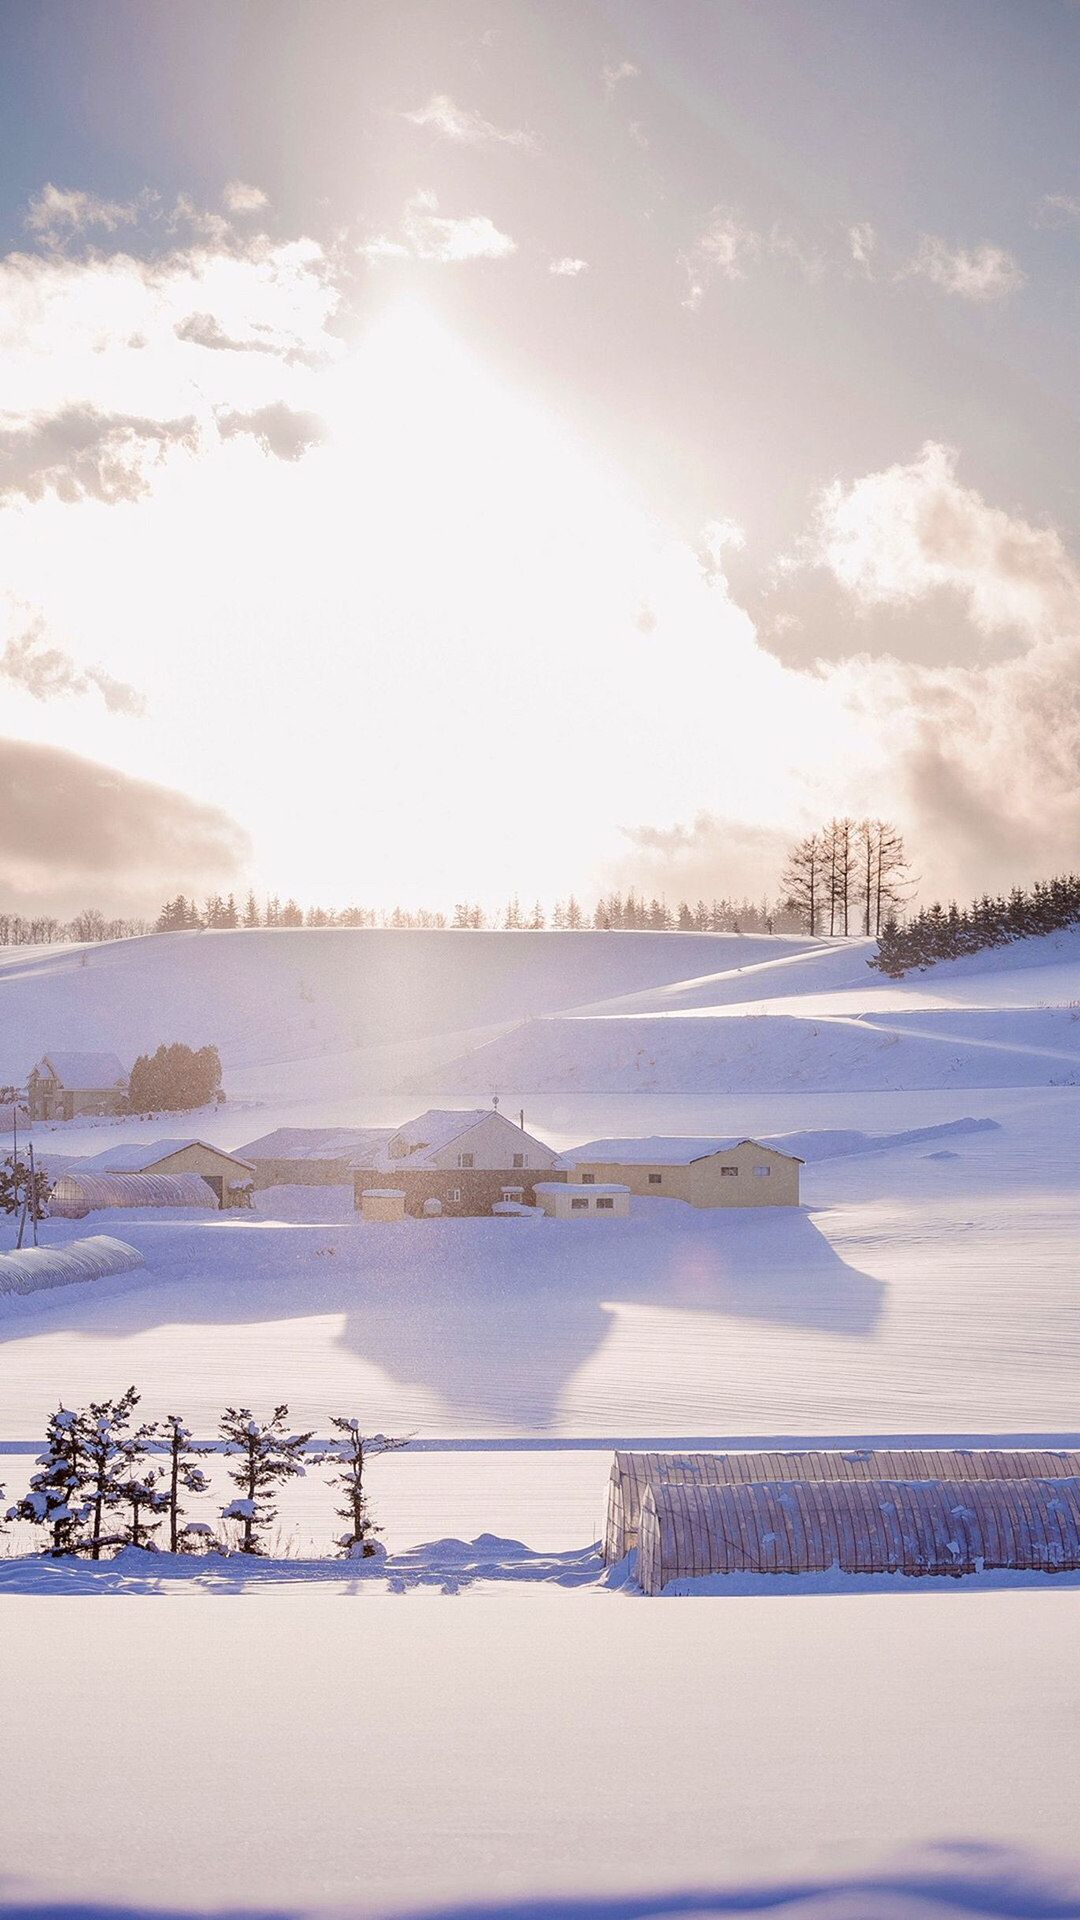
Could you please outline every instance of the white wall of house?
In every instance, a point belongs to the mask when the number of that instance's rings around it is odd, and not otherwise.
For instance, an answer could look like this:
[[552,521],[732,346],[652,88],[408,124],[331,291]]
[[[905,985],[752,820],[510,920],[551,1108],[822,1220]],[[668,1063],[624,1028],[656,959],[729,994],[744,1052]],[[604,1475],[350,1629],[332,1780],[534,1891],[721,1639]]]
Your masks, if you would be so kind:
[[553,1168],[560,1158],[554,1150],[522,1130],[503,1115],[493,1112],[433,1156],[426,1162],[446,1171],[470,1166],[476,1170],[495,1170],[520,1171]]

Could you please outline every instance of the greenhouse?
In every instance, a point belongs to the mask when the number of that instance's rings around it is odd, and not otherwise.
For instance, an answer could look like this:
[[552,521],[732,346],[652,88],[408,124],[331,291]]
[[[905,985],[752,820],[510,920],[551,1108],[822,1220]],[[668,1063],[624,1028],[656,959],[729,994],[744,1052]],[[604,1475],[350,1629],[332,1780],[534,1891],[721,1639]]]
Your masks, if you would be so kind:
[[217,1208],[218,1200],[200,1174],[193,1173],[175,1174],[88,1172],[75,1170],[60,1175],[51,1191],[48,1206],[49,1216],[76,1219],[82,1218],[92,1211],[122,1208],[196,1207],[200,1209]]
[[38,1246],[0,1254],[0,1294],[26,1294],[134,1270],[144,1266],[143,1256],[134,1248],[110,1236],[98,1235],[60,1245]]
[[998,1569],[1058,1572],[1080,1568],[1080,1480],[798,1481],[709,1486],[673,1485],[647,1488],[641,1510],[638,1577],[644,1592],[654,1596],[672,1581],[712,1574],[805,1574],[837,1570],[853,1574],[956,1575]]
[[651,1452],[615,1452],[609,1484],[603,1548],[604,1560],[612,1565],[638,1544],[639,1519],[647,1486],[710,1486],[807,1480],[845,1483],[887,1480],[956,1481],[1080,1477],[1080,1450],[1012,1449],[878,1449],[849,1447],[795,1451]]

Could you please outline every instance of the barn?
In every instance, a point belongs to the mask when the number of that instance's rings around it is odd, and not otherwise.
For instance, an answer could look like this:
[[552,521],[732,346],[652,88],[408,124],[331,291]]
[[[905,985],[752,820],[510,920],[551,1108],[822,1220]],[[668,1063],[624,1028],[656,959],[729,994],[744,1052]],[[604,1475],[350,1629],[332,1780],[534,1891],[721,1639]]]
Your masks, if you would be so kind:
[[1008,1479],[755,1482],[723,1485],[662,1485],[646,1487],[641,1509],[638,1577],[644,1593],[655,1596],[673,1581],[713,1574],[807,1574],[837,1570],[851,1574],[958,1575],[994,1569],[1030,1570],[1049,1574],[1080,1568],[1080,1479]]
[[798,1206],[800,1158],[763,1142],[736,1136],[724,1140],[678,1136],[594,1140],[562,1156],[574,1169],[573,1177],[583,1184],[622,1183],[637,1197],[677,1199],[700,1209]]
[[199,1139],[165,1139],[151,1142],[126,1142],[80,1161],[75,1171],[90,1174],[197,1174],[205,1181],[220,1209],[250,1205],[255,1176],[253,1164]]
[[151,1173],[90,1172],[76,1169],[60,1176],[49,1195],[48,1212],[53,1217],[80,1219],[93,1211],[122,1208],[142,1208],[184,1207],[214,1209],[219,1204],[202,1176],[196,1173],[161,1174]]
[[638,1545],[641,1510],[648,1487],[687,1486],[707,1487],[757,1483],[919,1481],[1029,1480],[1071,1478],[1080,1480],[1080,1450],[1014,1449],[864,1449],[846,1448],[790,1451],[654,1452],[616,1451],[609,1480],[603,1548],[605,1562],[613,1564]]
[[256,1189],[260,1190],[277,1185],[353,1185],[353,1167],[371,1163],[373,1156],[392,1136],[393,1128],[325,1128],[281,1127],[238,1149],[239,1157],[254,1167]]

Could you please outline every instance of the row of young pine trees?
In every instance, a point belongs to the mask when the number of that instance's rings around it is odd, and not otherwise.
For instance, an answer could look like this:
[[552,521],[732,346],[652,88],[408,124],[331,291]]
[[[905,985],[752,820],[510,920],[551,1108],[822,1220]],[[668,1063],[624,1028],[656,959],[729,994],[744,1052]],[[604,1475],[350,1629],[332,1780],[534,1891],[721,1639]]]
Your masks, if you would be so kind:
[[946,908],[938,902],[918,912],[901,925],[891,918],[880,932],[878,952],[868,963],[893,978],[943,959],[954,958],[1080,924],[1080,875],[1068,874],[1035,884],[1029,889],[1015,887],[1007,897],[984,895],[962,909],[954,902]]
[[212,1492],[201,1459],[219,1451],[229,1460],[227,1476],[239,1492],[219,1509],[222,1521],[234,1523],[235,1550],[248,1555],[265,1555],[270,1531],[278,1513],[273,1500],[281,1486],[313,1465],[327,1466],[341,1503],[334,1509],[346,1528],[334,1542],[341,1557],[358,1558],[381,1552],[365,1486],[365,1467],[374,1456],[405,1447],[409,1439],[364,1434],[358,1419],[331,1415],[332,1440],[308,1452],[314,1434],[288,1431],[288,1406],[278,1405],[269,1419],[257,1420],[248,1408],[226,1408],[219,1421],[220,1446],[197,1444],[183,1420],[171,1413],[163,1421],[135,1424],[140,1396],[133,1386],[120,1396],[76,1411],[61,1407],[49,1419],[45,1446],[27,1492],[7,1510],[6,1521],[26,1521],[44,1530],[43,1552],[51,1556],[84,1555],[95,1561],[123,1547],[190,1553],[231,1550],[206,1522],[186,1519],[188,1500]]

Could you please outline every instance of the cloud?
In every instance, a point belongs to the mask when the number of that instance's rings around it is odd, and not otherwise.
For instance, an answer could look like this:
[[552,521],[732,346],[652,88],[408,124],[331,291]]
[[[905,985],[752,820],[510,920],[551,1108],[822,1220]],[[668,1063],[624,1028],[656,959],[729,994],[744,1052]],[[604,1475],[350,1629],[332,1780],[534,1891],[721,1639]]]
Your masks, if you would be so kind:
[[551,274],[561,277],[576,277],[589,270],[589,263],[583,259],[567,256],[551,261],[549,268]]
[[402,242],[379,236],[362,245],[358,251],[372,263],[391,257],[410,257],[424,261],[455,264],[480,259],[504,259],[516,251],[516,241],[498,230],[488,216],[477,214],[456,218],[439,215],[436,195],[422,190],[409,200],[402,218]]
[[1012,255],[1002,248],[988,243],[969,249],[950,249],[941,238],[924,234],[914,258],[899,277],[923,276],[950,295],[976,302],[988,303],[1005,298],[1019,290],[1026,282],[1026,276]]
[[110,713],[141,716],[147,705],[137,689],[94,666],[82,670],[63,649],[43,645],[43,623],[38,619],[22,634],[9,640],[0,658],[0,675],[42,702],[67,695],[82,695],[96,688]]
[[456,144],[471,145],[506,145],[525,150],[537,150],[536,138],[526,129],[502,129],[475,111],[461,108],[447,94],[433,94],[424,107],[403,113],[401,117],[415,125],[427,129]]
[[239,215],[260,212],[269,206],[268,196],[262,189],[239,180],[234,180],[226,184],[222,194],[223,205],[230,214]]
[[1032,223],[1038,228],[1056,228],[1068,225],[1080,219],[1080,198],[1058,193],[1044,195],[1036,207]]
[[687,273],[689,285],[683,304],[693,312],[701,306],[708,285],[718,278],[734,281],[744,279],[750,267],[760,259],[763,247],[762,239],[734,210],[719,208],[712,213],[706,226],[690,250],[679,255],[679,263]]
[[848,240],[851,256],[856,265],[869,269],[876,246],[876,231],[870,222],[852,224],[848,230]]
[[280,402],[249,413],[226,411],[218,416],[219,433],[226,439],[241,435],[248,435],[255,439],[264,451],[284,460],[296,460],[327,437],[324,423],[314,415],[299,413]]
[[139,498],[147,489],[147,467],[162,458],[171,446],[184,445],[191,451],[199,441],[194,417],[158,421],[122,415],[108,416],[91,407],[72,406],[52,417],[37,415],[7,425],[0,415],[0,501],[19,495],[29,501],[40,500],[49,490],[68,504],[89,497],[108,503]]
[[133,777],[59,748],[16,740],[0,740],[0,886],[34,897],[40,911],[69,911],[94,893],[103,907],[121,899],[152,905],[164,892],[197,891],[235,876],[247,853],[246,835],[226,813],[175,790]]
[[25,228],[47,244],[56,245],[64,239],[96,227],[109,233],[136,223],[149,201],[149,195],[127,204],[106,200],[81,190],[61,189],[47,182],[40,192],[31,199],[25,221]]
[[628,60],[617,63],[605,64],[601,71],[601,79],[605,94],[610,96],[625,82],[640,77],[640,69]]
[[702,809],[689,824],[674,823],[669,826],[642,825],[620,829],[633,851],[617,863],[616,874],[623,885],[633,885],[648,896],[664,895],[671,905],[676,899],[759,898],[764,890],[776,894],[775,878],[782,869],[792,836],[779,829],[727,818]]
[[928,441],[914,461],[869,474],[848,485],[838,481],[824,491],[799,557],[803,562],[826,567],[863,612],[879,607],[908,607],[936,592],[954,594],[973,625],[983,634],[1020,633],[1032,638],[1080,624],[1080,582],[1059,534],[1053,528],[1037,528],[986,503],[978,493],[957,481],[955,450]]

